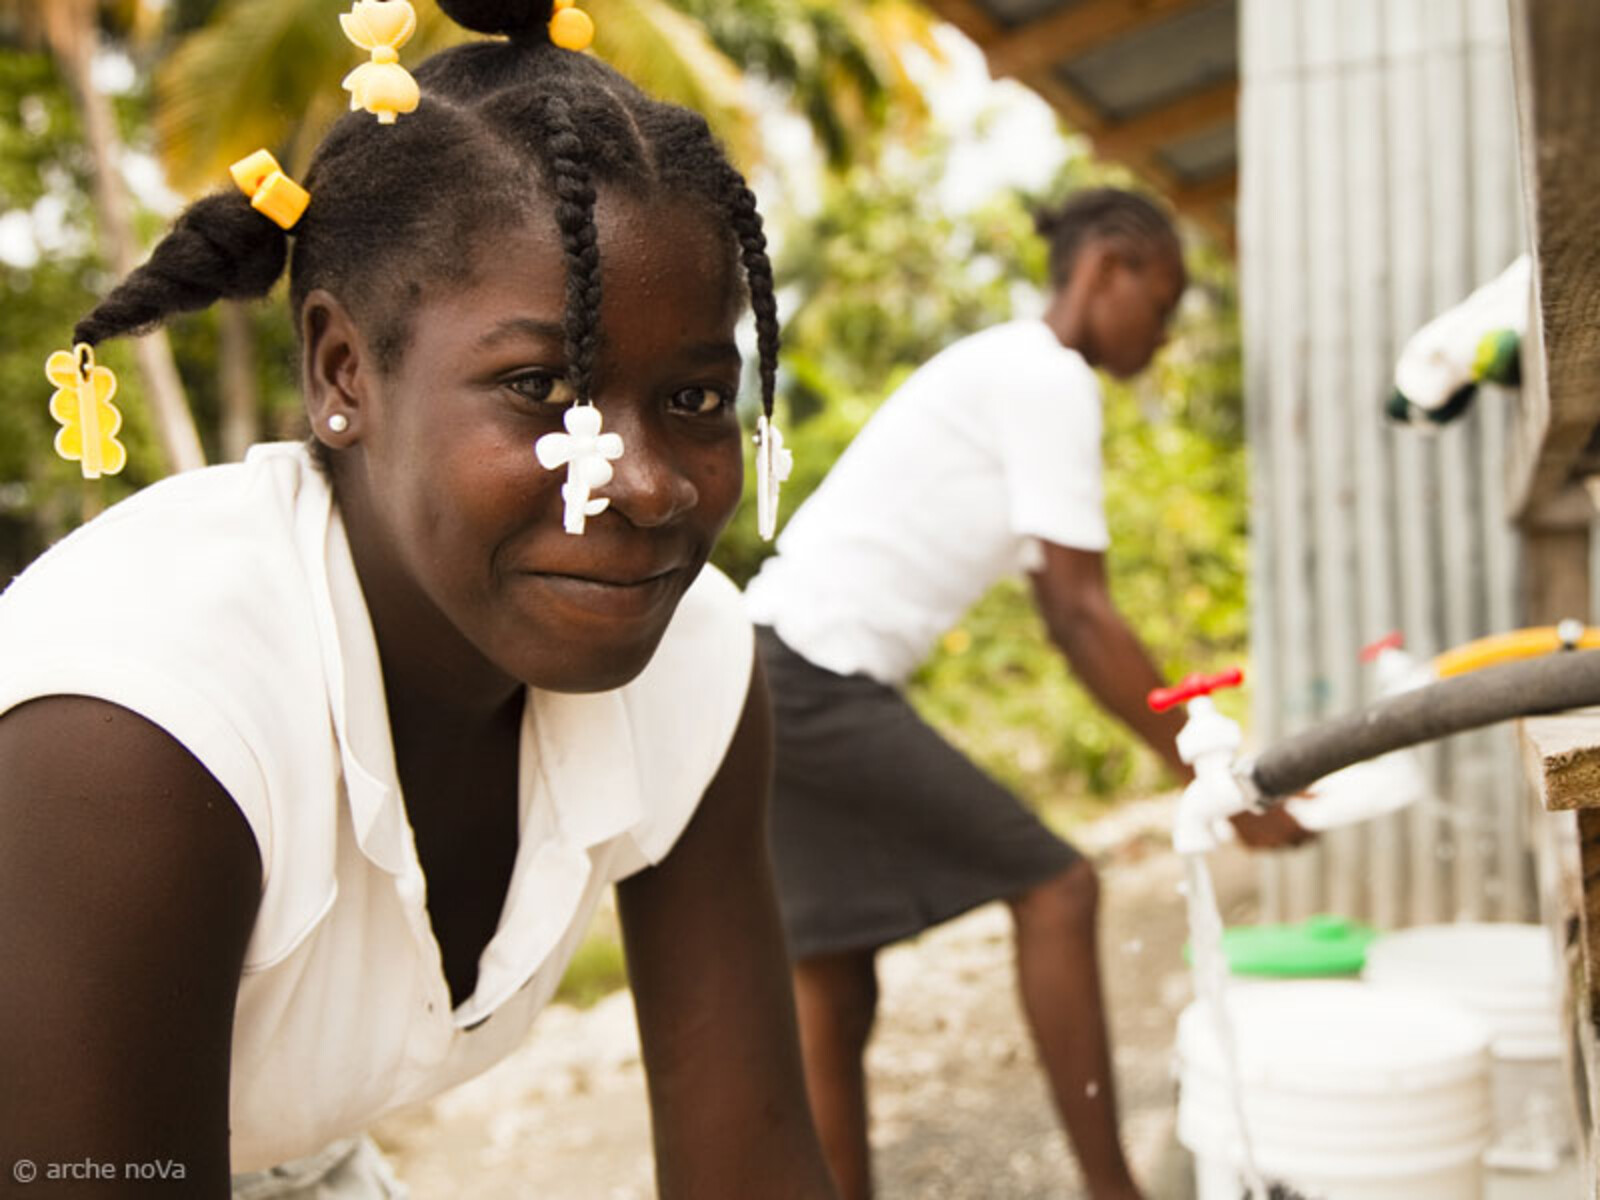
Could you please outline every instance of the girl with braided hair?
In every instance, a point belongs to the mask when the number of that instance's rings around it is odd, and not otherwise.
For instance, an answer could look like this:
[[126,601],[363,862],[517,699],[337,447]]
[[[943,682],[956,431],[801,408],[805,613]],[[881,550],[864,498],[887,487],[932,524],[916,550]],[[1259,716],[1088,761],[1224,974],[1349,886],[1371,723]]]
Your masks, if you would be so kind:
[[153,255],[76,329],[88,347],[225,298],[263,296],[289,267],[311,442],[256,447],[245,462],[173,477],[112,508],[43,556],[0,597],[0,953],[0,1159],[159,1165],[188,1194],[301,1197],[395,1195],[361,1132],[376,1118],[478,1073],[514,1049],[552,993],[604,890],[615,881],[649,1084],[661,1195],[739,1200],[833,1195],[807,1112],[763,823],[769,759],[766,695],[739,595],[706,561],[742,490],[735,325],[746,300],[754,307],[768,411],[778,339],[771,276],[754,199],[697,114],[652,101],[598,60],[551,44],[553,5],[532,0],[439,0],[461,25],[495,37],[446,50],[395,82],[398,0],[360,0],[346,23],[375,46],[372,77],[351,75],[358,105],[328,133],[307,172],[304,215],[281,212],[282,173],[236,167],[245,187],[195,202]]
[[[1124,378],[1142,372],[1159,348],[1187,282],[1178,235],[1162,210],[1140,194],[1106,188],[1079,192],[1037,221],[1050,246],[1051,293],[1044,317],[999,325],[957,342],[924,364],[886,401],[790,522],[746,594],[773,692],[776,741],[773,841],[779,891],[792,953],[808,1088],[830,1166],[846,1200],[872,1195],[864,1054],[877,1008],[876,952],[987,901],[1005,899],[1013,913],[1020,999],[1057,1106],[1093,1200],[1133,1200],[1140,1195],[1120,1145],[1096,949],[1096,878],[1088,861],[915,715],[900,690],[939,638],[998,577],[1024,569],[1051,638],[1101,705],[1130,725],[1182,779],[1190,776],[1173,742],[1183,716],[1149,712],[1143,698],[1161,679],[1109,595],[1102,557],[1109,541],[1101,501],[1100,394],[1093,367]],[[1243,819],[1247,839],[1270,836]]]

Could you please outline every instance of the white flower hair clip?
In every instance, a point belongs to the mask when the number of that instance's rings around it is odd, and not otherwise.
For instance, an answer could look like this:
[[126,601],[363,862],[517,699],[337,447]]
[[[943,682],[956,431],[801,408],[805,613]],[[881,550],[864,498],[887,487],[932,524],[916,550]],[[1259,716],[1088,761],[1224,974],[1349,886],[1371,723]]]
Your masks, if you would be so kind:
[[793,453],[784,447],[782,434],[764,413],[759,418],[754,439],[756,446],[756,482],[758,530],[762,539],[770,541],[775,536],[781,484],[789,478],[793,467]]
[[602,433],[602,414],[592,403],[570,405],[562,418],[566,433],[554,432],[543,435],[535,444],[535,453],[541,465],[551,471],[567,466],[567,478],[560,489],[565,505],[563,522],[566,533],[581,535],[585,529],[586,518],[604,511],[610,503],[608,498],[593,498],[592,491],[610,482],[614,473],[611,461],[620,457],[624,450],[622,438],[616,433]]

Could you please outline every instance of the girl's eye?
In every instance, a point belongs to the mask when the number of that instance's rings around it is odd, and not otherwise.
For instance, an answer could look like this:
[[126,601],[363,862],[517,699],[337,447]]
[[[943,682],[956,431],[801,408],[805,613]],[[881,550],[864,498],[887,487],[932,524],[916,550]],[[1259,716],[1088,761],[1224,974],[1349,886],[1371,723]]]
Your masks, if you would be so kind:
[[519,396],[539,407],[566,408],[576,399],[575,389],[565,376],[539,371],[516,376],[505,380],[504,385]]
[[682,389],[672,395],[671,404],[674,410],[691,415],[710,415],[731,404],[731,397],[720,389],[707,387],[693,387]]

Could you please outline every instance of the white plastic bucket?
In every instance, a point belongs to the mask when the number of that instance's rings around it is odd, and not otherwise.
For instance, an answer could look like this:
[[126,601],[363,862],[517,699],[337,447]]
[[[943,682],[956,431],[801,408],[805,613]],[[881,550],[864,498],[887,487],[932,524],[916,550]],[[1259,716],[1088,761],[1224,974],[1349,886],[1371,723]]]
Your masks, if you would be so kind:
[[[1256,1165],[1267,1182],[1282,1182],[1316,1200],[1482,1200],[1482,1153],[1489,1142],[1492,1119],[1489,1084],[1488,1029],[1472,1016],[1410,995],[1385,993],[1354,982],[1308,981],[1230,986],[1227,1000],[1233,1023],[1242,1105]],[[1197,1156],[1198,1200],[1238,1200],[1245,1190],[1244,1155],[1214,1016],[1200,1001],[1187,1008],[1179,1021],[1179,1140]]]
[[1556,954],[1549,932],[1540,924],[1464,924],[1416,927],[1380,937],[1368,949],[1363,978],[1374,987],[1415,992],[1472,1011],[1490,1026],[1496,1135],[1489,1153],[1489,1164],[1527,1170],[1552,1169],[1573,1149],[1573,1128],[1568,1118]]

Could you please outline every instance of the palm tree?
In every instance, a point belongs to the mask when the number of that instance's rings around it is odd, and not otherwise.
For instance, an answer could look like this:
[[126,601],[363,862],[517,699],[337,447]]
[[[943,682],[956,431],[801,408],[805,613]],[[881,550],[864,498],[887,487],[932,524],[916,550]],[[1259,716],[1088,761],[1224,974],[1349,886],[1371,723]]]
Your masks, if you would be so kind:
[[916,47],[937,60],[943,57],[932,35],[935,21],[917,0],[737,0],[674,0],[679,6],[702,23],[717,46],[746,71],[777,86],[809,123],[830,167],[836,171],[874,156],[879,134],[890,126],[911,134],[926,113],[925,100],[906,67],[906,49]]
[[[120,173],[123,150],[109,99],[92,84],[91,70],[99,42],[101,7],[97,0],[56,0],[36,5],[28,0],[0,0],[8,15],[19,17],[24,33],[41,39],[57,62],[79,109],[93,166],[93,197],[101,242],[109,262],[119,276],[125,276],[137,265],[140,255],[132,224],[130,201]],[[159,331],[134,341],[134,351],[161,446],[169,467],[179,471],[204,466],[204,455],[165,333]],[[150,14],[139,3],[122,3],[122,19],[147,24]]]

